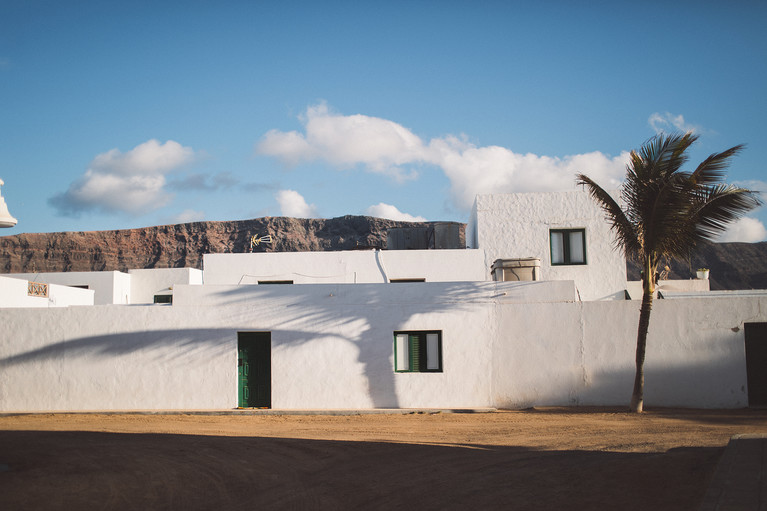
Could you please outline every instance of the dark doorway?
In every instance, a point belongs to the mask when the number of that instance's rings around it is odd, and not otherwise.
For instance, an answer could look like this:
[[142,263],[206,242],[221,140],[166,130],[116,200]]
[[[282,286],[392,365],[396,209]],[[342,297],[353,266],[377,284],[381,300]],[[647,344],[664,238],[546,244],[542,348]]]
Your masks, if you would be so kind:
[[749,406],[758,406],[762,407],[767,406],[767,323],[745,323],[745,341],[747,374],[748,396]]
[[271,408],[271,336],[269,332],[238,332],[238,407],[245,408],[250,407]]

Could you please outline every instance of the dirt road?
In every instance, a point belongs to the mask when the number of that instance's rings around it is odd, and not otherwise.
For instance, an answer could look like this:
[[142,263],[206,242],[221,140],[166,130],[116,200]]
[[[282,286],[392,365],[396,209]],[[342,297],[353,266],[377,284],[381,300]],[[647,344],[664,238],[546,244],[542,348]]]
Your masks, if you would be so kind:
[[651,410],[639,416],[609,409],[565,408],[473,414],[445,414],[314,416],[70,415],[47,414],[0,417],[0,509],[121,509],[564,509],[681,510],[697,508],[729,437],[739,433],[767,433],[767,411]]

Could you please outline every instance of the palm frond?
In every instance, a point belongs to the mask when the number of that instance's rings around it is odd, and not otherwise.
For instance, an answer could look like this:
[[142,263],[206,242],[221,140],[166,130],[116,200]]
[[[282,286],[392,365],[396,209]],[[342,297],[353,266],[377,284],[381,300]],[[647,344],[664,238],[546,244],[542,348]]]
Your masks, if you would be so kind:
[[724,171],[730,163],[730,159],[743,150],[745,146],[741,144],[728,149],[719,153],[713,153],[702,162],[698,166],[691,176],[697,186],[711,186],[720,183],[724,178],[726,174]]
[[611,195],[587,176],[579,173],[576,177],[577,184],[582,185],[586,188],[590,195],[601,207],[616,236],[615,243],[616,248],[620,249],[627,257],[636,257],[640,251],[640,247],[637,242],[638,238],[637,233],[632,223],[627,217],[624,211]]
[[662,133],[649,140],[639,151],[642,161],[643,172],[641,177],[646,180],[651,179],[664,179],[676,172],[685,164],[688,159],[686,151],[699,137],[689,131],[686,135],[677,133],[668,135]]
[[689,218],[690,227],[694,226],[695,236],[700,240],[712,241],[719,235],[726,230],[729,224],[741,217],[746,213],[762,204],[758,193],[730,185],[721,184],[703,189],[692,205]]

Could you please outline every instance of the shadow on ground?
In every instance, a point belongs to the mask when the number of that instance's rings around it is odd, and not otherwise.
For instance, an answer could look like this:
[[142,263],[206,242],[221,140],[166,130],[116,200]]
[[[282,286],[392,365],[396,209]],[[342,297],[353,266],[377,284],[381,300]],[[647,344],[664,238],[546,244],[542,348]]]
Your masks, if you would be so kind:
[[643,509],[663,510],[698,509],[723,448],[680,448],[661,453],[632,453],[589,451],[544,451],[518,447],[471,445],[459,446],[240,437],[82,432],[1,431],[0,440],[0,509],[131,509],[249,509]]

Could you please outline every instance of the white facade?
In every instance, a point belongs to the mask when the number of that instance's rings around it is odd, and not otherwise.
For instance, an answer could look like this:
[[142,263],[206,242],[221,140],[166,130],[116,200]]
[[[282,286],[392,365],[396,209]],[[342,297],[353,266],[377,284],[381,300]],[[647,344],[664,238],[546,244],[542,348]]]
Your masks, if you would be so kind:
[[231,254],[207,254],[203,256],[205,285],[233,285],[275,282],[291,282],[296,284],[337,283],[386,283],[400,280],[422,280],[426,282],[485,281],[484,254],[481,250],[401,250],[386,251],[376,250],[354,251]]
[[153,303],[155,294],[171,293],[173,285],[180,284],[202,284],[202,271],[191,268],[172,268],[170,269],[132,269],[127,273],[116,271],[26,273],[8,274],[7,277],[11,278],[77,288],[92,290],[93,300],[91,304],[99,305],[118,304],[144,304]]
[[[36,280],[49,283],[49,297],[28,297],[27,280],[0,277],[0,411],[191,409],[230,409],[238,406],[238,342],[253,331],[267,341],[270,406],[278,409],[523,407],[553,405],[624,405],[630,399],[639,308],[636,301],[611,299],[626,296],[625,260],[611,248],[612,236],[597,207],[590,209],[588,195],[581,192],[478,197],[470,227],[474,250],[359,251],[300,253],[210,254],[204,256],[204,270],[182,269],[33,275]],[[739,407],[749,405],[744,326],[749,323],[767,323],[767,291],[730,294],[700,292],[655,302],[648,339],[645,397],[647,406]],[[587,265],[551,265],[550,230],[570,228],[585,230]],[[492,282],[488,271],[494,259],[541,258],[541,281]],[[429,372],[403,372],[404,353],[429,333]],[[172,305],[152,305],[154,295],[172,293]],[[663,290],[696,291],[697,284],[671,285]],[[98,304],[88,307],[51,308],[81,303]],[[91,289],[64,287],[59,284],[88,285]],[[257,285],[278,282],[297,285]]]
[[[230,409],[237,406],[237,341],[239,332],[269,332],[271,349],[271,405],[275,409],[520,407],[551,405],[625,405],[630,397],[633,374],[633,354],[638,311],[635,301],[579,302],[567,299],[575,292],[566,282],[466,283],[382,285],[232,286],[177,286],[173,306],[99,306],[64,309],[0,309],[5,341],[0,346],[0,411],[175,409]],[[652,406],[739,407],[748,405],[743,323],[767,320],[767,295],[746,297],[657,301],[651,323],[646,366],[646,404]],[[398,373],[394,365],[394,332],[439,330],[442,340],[442,373]]]
[[130,304],[153,304],[155,296],[163,294],[171,294],[175,285],[202,285],[203,275],[201,270],[190,268],[159,268],[157,269],[132,269],[127,272],[130,277]]
[[[571,280],[575,282],[580,298],[585,301],[608,299],[624,299],[626,284],[626,270],[625,257],[613,248],[614,236],[604,218],[604,214],[587,192],[577,190],[564,192],[477,195],[467,229],[468,246],[484,249],[485,255],[486,279],[489,279],[489,270],[496,259],[523,258],[538,258],[541,262],[540,272],[542,280]],[[585,264],[552,265],[550,234],[552,229],[585,229]]]
[[131,280],[128,274],[116,271],[61,272],[37,273],[26,273],[8,274],[7,277],[76,288],[89,289],[94,292],[94,304],[98,305],[113,304],[127,304],[131,303],[130,297],[131,293]]
[[45,286],[45,294],[36,294],[30,293],[29,282],[18,278],[0,277],[0,308],[36,308],[65,307],[77,305],[94,305],[94,291],[51,284]]

